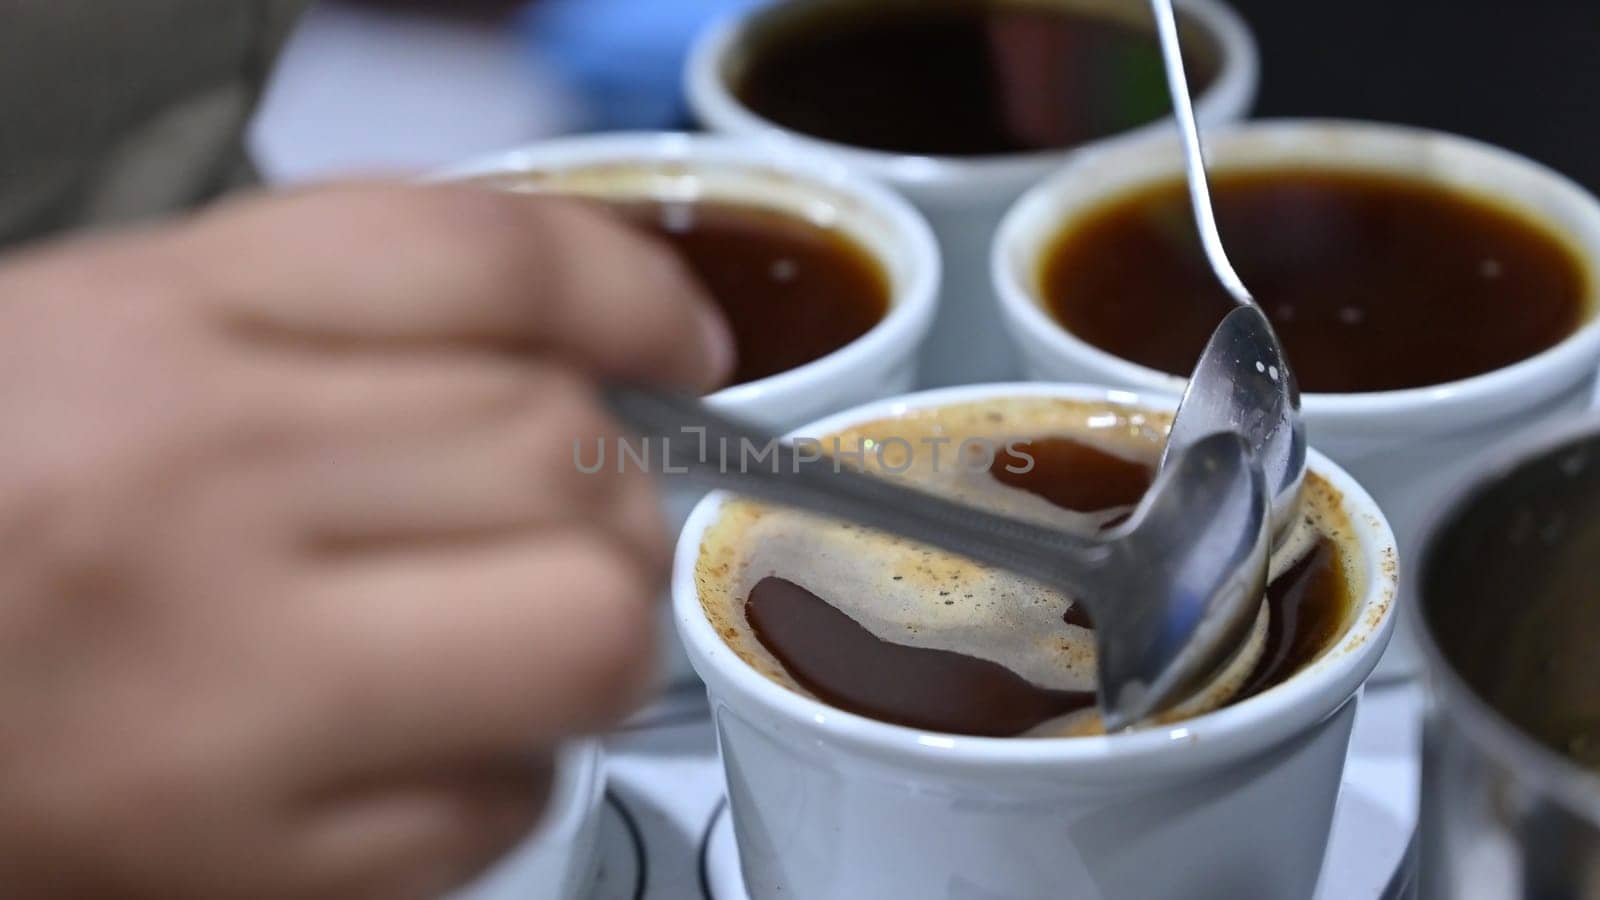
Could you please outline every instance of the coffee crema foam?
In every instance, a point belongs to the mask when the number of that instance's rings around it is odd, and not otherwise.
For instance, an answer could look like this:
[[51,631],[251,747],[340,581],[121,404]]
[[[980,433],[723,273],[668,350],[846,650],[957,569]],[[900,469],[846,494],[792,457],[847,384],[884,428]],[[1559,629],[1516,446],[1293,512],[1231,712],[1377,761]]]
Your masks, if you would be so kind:
[[[1069,597],[1008,572],[861,526],[740,499],[731,499],[703,537],[695,575],[703,611],[729,647],[757,671],[790,690],[827,702],[801,684],[763,643],[747,614],[747,599],[762,579],[781,578],[816,596],[886,644],[956,654],[998,665],[1039,690],[1093,694],[1097,687],[1095,637]],[[1067,510],[1032,491],[1008,485],[980,467],[957,465],[956,446],[969,437],[995,442],[1068,440],[1155,470],[1171,416],[1101,403],[1043,398],[1015,398],[923,409],[853,427],[819,439],[830,449],[836,437],[844,453],[865,447],[864,467],[975,506],[1054,527],[1093,532],[1120,521],[1133,506],[1091,511]],[[1350,589],[1358,579],[1339,493],[1309,472],[1299,518],[1273,549],[1269,578],[1275,588],[1330,543],[1338,550],[1332,563],[1343,597],[1343,608],[1332,634],[1342,633],[1350,622]],[[1266,598],[1245,645],[1226,668],[1195,695],[1160,718],[1173,722],[1224,706],[1250,685],[1263,662],[1272,625]],[[1024,736],[1071,736],[1104,733],[1091,703],[1018,732]],[[923,439],[950,439],[936,459]]]

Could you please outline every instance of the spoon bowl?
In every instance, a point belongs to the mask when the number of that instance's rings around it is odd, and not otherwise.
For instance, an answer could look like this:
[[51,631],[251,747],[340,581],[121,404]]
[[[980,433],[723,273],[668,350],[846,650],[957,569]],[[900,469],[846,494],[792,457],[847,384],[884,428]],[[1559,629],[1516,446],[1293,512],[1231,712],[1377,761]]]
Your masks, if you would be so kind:
[[1105,585],[1112,598],[1084,596],[1095,626],[1102,716],[1108,733],[1124,729],[1196,693],[1244,647],[1266,592],[1270,546],[1267,483],[1247,441],[1233,432],[1213,432],[1174,452],[1132,517],[1109,536],[1119,557],[1106,567],[1122,583]]
[[1299,394],[1279,344],[1261,310],[1254,305],[1239,306],[1228,314],[1215,330],[1189,380],[1169,434],[1161,465],[1208,435],[1224,430],[1243,436],[1261,463],[1272,497],[1270,520],[1274,539],[1285,533],[1295,522],[1306,469],[1307,446],[1303,422],[1299,414]]

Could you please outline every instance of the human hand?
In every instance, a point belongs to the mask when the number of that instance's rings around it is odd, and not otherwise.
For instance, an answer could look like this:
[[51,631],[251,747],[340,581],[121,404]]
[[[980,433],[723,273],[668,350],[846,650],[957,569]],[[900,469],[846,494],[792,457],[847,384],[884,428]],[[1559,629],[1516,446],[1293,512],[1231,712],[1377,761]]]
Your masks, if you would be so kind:
[[0,416],[9,426],[0,454],[0,876],[7,897],[428,897],[461,882],[515,841],[538,816],[551,749],[565,737],[602,728],[635,704],[651,673],[653,601],[670,552],[651,486],[642,474],[580,474],[572,443],[618,436],[597,402],[595,378],[643,378],[709,388],[731,371],[732,346],[719,318],[672,257],[588,208],[465,188],[356,186],[232,203],[185,223],[24,253],[0,265]]

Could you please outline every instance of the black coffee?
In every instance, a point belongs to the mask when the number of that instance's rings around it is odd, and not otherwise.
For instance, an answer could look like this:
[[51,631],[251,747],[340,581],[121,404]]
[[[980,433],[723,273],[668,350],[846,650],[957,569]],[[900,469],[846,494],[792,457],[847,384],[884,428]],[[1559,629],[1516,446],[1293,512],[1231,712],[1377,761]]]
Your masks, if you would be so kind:
[[[1584,322],[1590,285],[1582,263],[1563,240],[1521,215],[1439,187],[1395,177],[1315,171],[1287,170],[1222,176],[1214,181],[1214,204],[1228,255],[1272,322],[1306,392],[1363,392],[1422,387],[1483,374],[1526,359],[1560,342]],[[1175,374],[1189,373],[1217,323],[1233,306],[1204,261],[1183,184],[1175,180],[1108,204],[1057,236],[1043,256],[1039,276],[1046,305],[1072,334],[1123,359]]]
[[[708,534],[696,569],[704,610],[732,648],[758,669],[841,709],[908,727],[952,733],[994,736],[1085,733],[1094,702],[1093,623],[1077,603],[1004,572],[858,527],[751,504],[734,504]],[[907,445],[881,463],[893,472],[899,458],[912,465],[904,476],[1002,513],[1084,529],[1113,527],[1131,512],[1149,488],[1159,454],[1162,419],[1135,421],[1114,408],[1063,401],[1022,400],[952,406],[863,425],[844,434],[842,447]],[[1265,634],[1252,636],[1244,661],[1206,693],[1203,709],[1253,696],[1291,677],[1331,646],[1349,625],[1356,590],[1346,576],[1351,559],[1336,535],[1348,532],[1337,493],[1315,475],[1308,479],[1303,507],[1306,517],[1280,547],[1284,566],[1267,588]],[[1026,434],[971,468],[952,469],[954,447],[971,436]],[[930,437],[947,442],[943,467],[926,453]]]
[[608,201],[607,206],[675,249],[721,307],[733,330],[739,361],[731,383],[740,384],[786,371],[830,354],[865,334],[886,316],[890,300],[890,281],[876,259],[847,234],[776,211],[726,202]]
[[746,617],[755,635],[797,682],[826,702],[864,716],[917,728],[955,733],[1001,736],[1018,734],[1042,722],[1094,705],[1093,692],[1041,689],[1000,664],[955,652],[901,645],[878,638],[826,600],[787,580],[769,576],[753,586],[746,604]]
[[[754,33],[747,64],[733,79],[733,92],[754,112],[784,127],[842,144],[901,153],[952,156],[1008,154],[1068,147],[1151,122],[1171,112],[1159,49],[1153,30],[1062,4],[996,0],[815,0],[790,4],[768,14]],[[1215,78],[1217,65],[1203,33],[1188,29],[1188,46],[1198,48],[1188,61],[1192,86],[1198,94]]]

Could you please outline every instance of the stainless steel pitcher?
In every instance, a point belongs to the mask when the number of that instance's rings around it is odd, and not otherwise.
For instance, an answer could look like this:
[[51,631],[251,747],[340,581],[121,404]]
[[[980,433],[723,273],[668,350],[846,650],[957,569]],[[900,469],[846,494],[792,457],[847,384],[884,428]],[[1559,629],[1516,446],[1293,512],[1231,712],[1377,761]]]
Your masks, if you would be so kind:
[[1414,570],[1420,603],[1408,611],[1420,639],[1430,697],[1425,728],[1419,875],[1423,900],[1600,898],[1600,421],[1597,417],[1524,437],[1476,465],[1433,526]]

